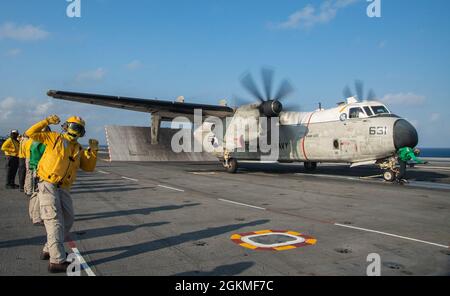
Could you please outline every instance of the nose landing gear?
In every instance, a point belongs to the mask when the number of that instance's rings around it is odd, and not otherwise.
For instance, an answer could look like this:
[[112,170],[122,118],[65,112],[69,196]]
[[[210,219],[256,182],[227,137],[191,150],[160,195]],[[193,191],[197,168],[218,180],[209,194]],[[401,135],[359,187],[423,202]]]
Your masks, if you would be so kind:
[[383,175],[384,180],[388,182],[394,182],[396,178],[396,174],[395,172],[391,170],[388,170],[384,172]]
[[384,171],[383,173],[383,177],[386,182],[393,182],[396,180],[399,173],[399,170],[397,166],[397,159],[393,157],[378,162],[379,167]]

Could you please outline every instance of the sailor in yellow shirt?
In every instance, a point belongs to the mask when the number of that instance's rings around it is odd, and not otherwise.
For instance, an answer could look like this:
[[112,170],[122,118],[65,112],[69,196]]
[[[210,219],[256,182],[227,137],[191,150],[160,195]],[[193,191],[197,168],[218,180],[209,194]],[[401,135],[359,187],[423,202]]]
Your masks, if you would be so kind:
[[47,146],[38,166],[38,176],[40,180],[38,187],[38,197],[40,205],[41,218],[43,219],[47,234],[47,242],[41,255],[41,259],[50,260],[48,270],[53,273],[66,271],[69,264],[66,260],[66,255],[64,247],[64,241],[74,222],[74,214],[71,197],[69,191],[75,179],[79,168],[85,171],[91,172],[95,170],[97,158],[98,140],[89,140],[89,148],[84,150],[77,140],[85,135],[85,122],[80,117],[72,116],[63,125],[63,134],[49,131],[41,131],[48,125],[61,123],[57,115],[52,115],[32,126],[26,133],[30,138]]
[[25,163],[26,171],[24,185],[24,189],[25,193],[27,196],[31,196],[33,190],[32,185],[32,176],[33,172],[30,168],[29,165],[31,153],[30,151],[31,149],[31,145],[33,144],[33,140],[29,138],[27,138],[27,139],[23,145],[23,148],[25,156]]
[[19,165],[18,170],[19,184],[19,188],[20,192],[24,192],[24,189],[26,177],[26,147],[27,141],[30,139],[25,135],[23,135],[19,137],[20,148],[19,149]]
[[17,173],[19,162],[19,157],[18,159],[19,154],[20,146],[18,139],[19,134],[18,130],[12,130],[10,133],[10,137],[2,144],[1,150],[5,153],[6,159],[6,189],[15,189],[20,187],[15,183],[15,177]]

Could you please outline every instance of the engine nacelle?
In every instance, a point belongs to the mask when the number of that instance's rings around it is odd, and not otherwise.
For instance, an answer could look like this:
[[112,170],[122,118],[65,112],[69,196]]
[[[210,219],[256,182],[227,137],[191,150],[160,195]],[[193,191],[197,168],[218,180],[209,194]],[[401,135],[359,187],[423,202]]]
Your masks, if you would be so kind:
[[283,108],[283,107],[280,101],[276,100],[270,100],[262,103],[261,103],[260,107],[260,111],[264,116],[269,117],[275,117],[279,116]]

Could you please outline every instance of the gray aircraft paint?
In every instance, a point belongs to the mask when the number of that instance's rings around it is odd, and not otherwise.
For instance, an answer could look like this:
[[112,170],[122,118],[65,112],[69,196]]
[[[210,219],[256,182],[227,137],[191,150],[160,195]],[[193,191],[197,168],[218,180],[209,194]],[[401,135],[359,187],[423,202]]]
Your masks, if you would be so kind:
[[[313,112],[281,112],[279,130],[280,135],[279,142],[280,153],[279,162],[327,162],[360,163],[385,159],[394,155],[396,151],[394,144],[393,128],[396,121],[400,118],[390,114],[386,116],[376,116],[372,117],[362,114],[360,118],[349,118],[349,109],[367,106],[383,106],[388,110],[383,103],[374,101],[366,102],[359,102],[353,98],[348,98],[347,103],[334,108],[317,110]],[[252,119],[258,119],[260,115],[254,105],[246,105],[237,109],[232,120],[227,129],[234,128],[238,118],[243,122]],[[261,153],[240,152],[232,154],[238,159],[245,160],[259,160]],[[220,147],[215,154],[220,157],[223,147]],[[245,138],[250,140],[253,135],[246,134]],[[225,141],[233,140],[225,134]],[[346,114],[342,121],[341,114]]]

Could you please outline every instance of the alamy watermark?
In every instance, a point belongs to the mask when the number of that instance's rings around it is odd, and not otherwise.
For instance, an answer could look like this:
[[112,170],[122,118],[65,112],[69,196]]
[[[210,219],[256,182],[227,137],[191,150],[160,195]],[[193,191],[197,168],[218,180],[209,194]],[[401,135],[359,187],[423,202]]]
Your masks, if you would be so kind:
[[[69,3],[66,10],[66,15],[70,18],[81,18],[81,0],[65,0]],[[367,0],[365,1],[370,2],[367,8],[367,16],[371,18],[375,18],[373,17],[380,18],[381,16],[381,1],[383,0]]]
[[381,276],[381,258],[379,254],[377,253],[370,253],[367,257],[366,261],[370,263],[367,267],[366,272],[367,276]]
[[67,7],[66,12],[67,17],[72,18],[76,17],[77,18],[81,18],[81,0],[65,0],[69,3]]
[[224,119],[212,116],[210,116],[203,120],[202,110],[197,108],[194,112],[193,129],[190,119],[183,117],[178,117],[173,119],[171,125],[171,129],[181,129],[173,135],[171,141],[171,148],[175,153],[188,152],[206,152],[210,153],[226,151],[235,152],[261,153],[261,160],[268,161],[274,161],[278,160],[279,154],[279,117],[273,117],[269,118],[265,117],[240,116],[228,117]]
[[70,263],[67,268],[66,272],[67,276],[81,276],[81,264],[78,257],[75,253],[72,253],[68,255],[66,261]]
[[381,0],[367,0],[367,2],[371,2],[370,3],[367,8],[367,16],[371,18],[375,18],[373,17],[380,18],[381,16]]

